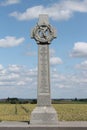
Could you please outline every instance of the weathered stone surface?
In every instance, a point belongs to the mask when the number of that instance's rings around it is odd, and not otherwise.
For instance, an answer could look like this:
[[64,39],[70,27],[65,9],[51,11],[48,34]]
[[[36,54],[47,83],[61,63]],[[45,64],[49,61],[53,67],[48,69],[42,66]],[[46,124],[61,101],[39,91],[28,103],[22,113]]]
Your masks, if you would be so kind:
[[32,125],[58,125],[58,123],[57,114],[55,110],[52,106],[48,107],[50,106],[44,107],[46,106],[42,107],[36,107],[32,113],[32,115],[31,119],[32,119],[30,123]]
[[57,114],[55,110],[51,105],[51,97],[50,93],[51,95],[50,88],[50,74],[49,57],[49,42],[50,44],[52,40],[56,37],[55,33],[55,29],[53,29],[53,27],[49,24],[48,17],[47,15],[41,15],[40,14],[39,19],[37,26],[32,30],[32,38],[34,38],[38,44],[38,82],[37,99],[37,106],[33,111],[31,115],[30,124],[33,125],[57,125],[58,123]]
[[50,94],[50,79],[49,64],[49,46],[47,45],[39,45],[38,56],[38,98],[37,102],[38,106],[50,106],[51,105]]
[[48,19],[48,15],[47,15],[43,14],[45,15],[40,15],[39,18],[39,20],[37,24],[33,30],[32,30],[31,34],[31,38],[34,38],[38,44],[43,44],[41,45],[46,44],[50,44],[53,39],[56,38],[56,31],[49,23]]
[[14,122],[10,121],[12,122],[6,121],[2,121],[4,122],[0,122],[0,130],[87,130],[87,121],[71,121],[65,122],[67,121],[60,122],[59,120],[58,125],[31,125],[27,123],[29,122],[16,122],[12,121]]

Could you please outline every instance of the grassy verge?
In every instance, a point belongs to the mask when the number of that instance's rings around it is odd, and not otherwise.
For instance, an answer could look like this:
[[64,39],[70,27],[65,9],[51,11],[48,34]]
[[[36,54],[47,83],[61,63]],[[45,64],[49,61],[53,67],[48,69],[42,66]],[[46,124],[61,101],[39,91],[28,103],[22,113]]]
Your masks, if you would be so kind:
[[[30,116],[32,111],[35,107],[37,105],[33,104],[15,104],[17,105],[13,104],[0,104],[0,121],[4,120],[9,121],[28,121],[30,120]],[[55,104],[53,105],[56,110],[58,115],[58,119],[61,121],[87,121],[87,104]]]

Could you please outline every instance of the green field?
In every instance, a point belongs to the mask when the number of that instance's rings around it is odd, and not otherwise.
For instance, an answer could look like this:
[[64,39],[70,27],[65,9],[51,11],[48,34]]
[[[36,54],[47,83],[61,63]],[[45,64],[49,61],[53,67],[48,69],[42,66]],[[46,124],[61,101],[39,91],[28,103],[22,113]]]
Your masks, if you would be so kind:
[[[4,120],[7,121],[29,121],[31,113],[31,112],[35,107],[37,105],[33,104],[0,104],[0,121]],[[52,106],[54,106],[58,114],[58,119],[62,121],[87,121],[87,104],[55,104]]]

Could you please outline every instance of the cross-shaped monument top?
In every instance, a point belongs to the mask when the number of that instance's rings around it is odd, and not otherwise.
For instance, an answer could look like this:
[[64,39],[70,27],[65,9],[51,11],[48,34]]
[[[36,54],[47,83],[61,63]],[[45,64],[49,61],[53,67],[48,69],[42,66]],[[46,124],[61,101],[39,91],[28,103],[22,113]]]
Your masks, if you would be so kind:
[[49,22],[48,15],[44,14],[40,14],[42,15],[39,15],[39,19],[37,24],[34,28],[31,33],[31,38],[34,38],[38,44],[50,44],[53,39],[56,38],[56,30],[51,26]]

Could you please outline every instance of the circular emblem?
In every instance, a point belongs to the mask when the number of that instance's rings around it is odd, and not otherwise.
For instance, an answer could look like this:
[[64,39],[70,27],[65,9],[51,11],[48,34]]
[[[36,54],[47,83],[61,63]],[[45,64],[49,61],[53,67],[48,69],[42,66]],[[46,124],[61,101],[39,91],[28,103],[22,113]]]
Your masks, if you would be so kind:
[[52,27],[53,26],[47,25],[38,25],[34,28],[33,33],[33,39],[34,37],[38,44],[40,43],[41,44],[45,44],[46,42],[46,44],[51,42],[55,37],[54,30]]

